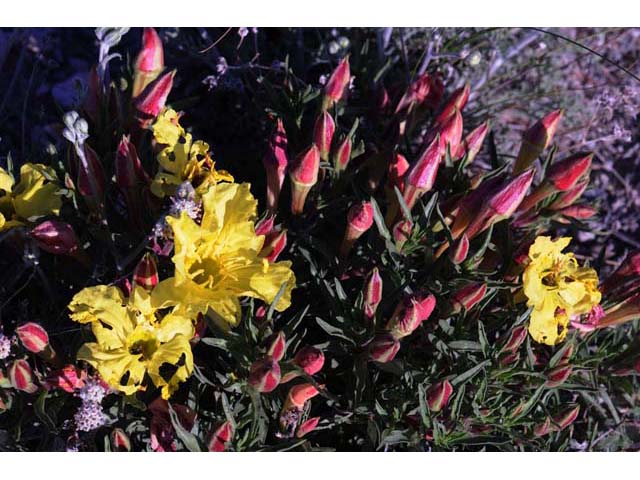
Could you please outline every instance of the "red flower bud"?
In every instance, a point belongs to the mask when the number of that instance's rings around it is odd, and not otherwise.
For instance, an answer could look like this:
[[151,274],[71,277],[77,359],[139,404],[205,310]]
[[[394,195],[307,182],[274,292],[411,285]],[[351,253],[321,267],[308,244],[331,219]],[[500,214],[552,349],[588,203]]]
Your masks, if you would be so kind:
[[554,210],[558,210],[571,205],[580,198],[588,186],[589,182],[588,178],[577,182],[574,187],[560,194],[557,199],[552,202],[549,208]]
[[431,387],[427,393],[427,403],[431,411],[438,412],[446,407],[453,392],[453,387],[447,379]]
[[471,163],[480,151],[482,147],[485,138],[490,128],[490,121],[486,121],[483,123],[468,134],[458,148],[454,158],[457,159],[463,157],[466,153],[467,157],[467,163]]
[[39,224],[31,230],[30,235],[41,249],[53,254],[64,255],[74,253],[78,248],[78,240],[72,227],[67,223],[56,220],[48,220]]
[[412,232],[413,226],[413,221],[404,219],[400,221],[395,224],[392,230],[393,237],[397,248],[401,250],[403,246],[410,237]]
[[276,129],[269,142],[269,148],[263,160],[263,164],[266,172],[267,188],[267,207],[269,211],[274,212],[276,211],[288,163],[287,148],[288,141],[282,120],[278,119]]
[[338,101],[343,97],[345,90],[349,84],[351,79],[350,74],[349,57],[345,56],[340,62],[330,77],[325,86],[324,91],[323,110],[330,108],[334,103]]
[[369,356],[371,360],[381,363],[388,363],[394,359],[400,348],[400,342],[389,334],[382,334],[376,336],[370,344],[368,348],[369,352]]
[[459,313],[463,308],[467,311],[470,310],[484,298],[487,290],[487,285],[484,283],[471,283],[460,289],[454,294],[452,299],[453,313]]
[[153,289],[159,283],[159,276],[155,257],[151,252],[147,252],[142,258],[135,268],[133,274],[133,279],[134,283],[143,287],[149,290]]
[[528,333],[526,327],[522,326],[517,326],[512,329],[503,346],[500,352],[512,352],[517,351],[526,338]]
[[454,115],[455,111],[462,111],[468,100],[470,93],[470,84],[466,84],[454,91],[447,101],[443,109],[436,119],[435,124],[440,125],[444,124],[450,117]]
[[385,328],[394,338],[399,339],[410,335],[419,327],[421,323],[429,318],[435,307],[436,301],[434,295],[429,295],[425,297],[421,296],[414,296],[406,297],[402,302],[398,304],[391,318]]
[[352,140],[348,135],[342,142],[336,151],[334,155],[334,167],[337,172],[341,172],[345,170],[350,162],[352,149]]
[[594,217],[599,211],[595,208],[591,207],[587,205],[571,205],[558,211],[558,213],[565,217],[581,220],[585,220]]
[[23,324],[16,328],[16,334],[25,348],[27,350],[33,353],[42,353],[49,345],[49,336],[43,327],[36,323],[32,322]]
[[293,406],[299,409],[302,409],[307,401],[316,396],[319,392],[314,386],[308,383],[292,386],[289,392],[285,403],[285,407],[289,408]]
[[365,283],[364,294],[364,300],[363,304],[365,317],[371,320],[375,315],[376,311],[382,297],[382,293],[383,283],[377,267],[374,267],[367,278]]
[[162,42],[155,29],[146,26],[143,31],[142,48],[135,62],[134,71],[134,81],[133,85],[132,98],[137,97],[151,81],[155,79],[164,68],[164,58]]
[[294,215],[302,214],[307,196],[311,188],[317,183],[320,163],[320,152],[314,143],[313,145],[299,155],[293,167],[289,173],[292,184],[291,186],[292,196],[291,208]]
[[128,435],[120,428],[115,428],[110,435],[111,446],[114,451],[124,452],[124,451],[128,452],[131,451],[131,443]]
[[102,203],[105,192],[105,173],[101,162],[96,153],[86,142],[83,147],[84,159],[80,158],[77,183],[78,189],[81,195],[86,198],[93,208],[98,208]]
[[255,234],[259,236],[265,236],[274,230],[275,216],[270,214],[264,217],[257,222],[255,226]]
[[439,130],[442,144],[442,152],[444,153],[448,145],[452,157],[455,158],[454,156],[460,147],[463,129],[463,120],[459,110],[455,110],[453,114],[443,123]]
[[572,424],[576,419],[580,411],[580,407],[581,406],[577,405],[572,408],[561,413],[553,418],[554,430],[560,431],[563,430]]
[[346,257],[355,242],[359,238],[372,226],[374,220],[373,215],[373,208],[370,202],[363,201],[359,203],[354,204],[350,209],[347,216],[347,225],[344,237],[340,249],[340,254],[342,257]]
[[438,136],[425,148],[420,156],[406,175],[405,179],[404,196],[405,202],[409,208],[413,208],[417,199],[427,192],[431,190],[435,182],[442,155],[442,141]]
[[309,375],[313,375],[321,370],[324,364],[325,359],[324,354],[322,351],[312,346],[305,346],[297,352],[294,358],[294,363]]
[[87,374],[84,370],[80,370],[73,365],[66,365],[60,370],[55,372],[46,379],[46,386],[49,388],[58,388],[70,393],[83,387],[86,379]]
[[568,379],[572,372],[573,367],[570,365],[561,365],[547,372],[547,379],[544,385],[550,388],[556,387],[564,383]]
[[394,196],[390,198],[395,198],[394,187],[398,187],[401,192],[404,190],[404,177],[410,166],[409,163],[402,154],[397,153],[393,155],[393,160],[389,165],[387,180],[387,183],[390,195]]
[[396,114],[401,111],[406,109],[408,111],[421,104],[427,99],[431,89],[432,80],[430,76],[425,73],[417,78],[407,89],[406,91],[399,101],[395,111]]
[[505,367],[516,363],[520,360],[520,355],[518,351],[514,351],[510,352],[505,352],[499,355],[498,362],[501,367]]
[[469,249],[469,241],[467,236],[464,233],[456,242],[450,250],[449,255],[450,260],[456,265],[458,265],[464,261],[467,257]]
[[33,393],[38,390],[33,380],[33,373],[31,368],[27,361],[23,359],[18,359],[13,361],[8,371],[8,375],[12,385],[15,389],[29,393]]
[[640,318],[640,293],[636,293],[622,302],[614,306],[607,310],[605,315],[599,321],[596,328],[602,328],[622,324],[626,322]]
[[267,350],[267,355],[271,358],[277,362],[281,360],[284,356],[286,351],[286,341],[285,334],[280,331],[271,339],[269,347]]
[[518,174],[528,168],[541,154],[551,143],[563,114],[563,110],[557,110],[550,113],[527,130],[523,135],[522,143],[514,167],[514,174]]
[[265,237],[265,242],[259,254],[260,257],[267,259],[267,261],[271,263],[275,262],[280,254],[286,246],[287,242],[287,229],[281,230],[274,230],[268,233]]
[[272,391],[279,385],[281,377],[281,371],[278,362],[268,356],[255,362],[251,365],[248,383],[259,392],[263,393],[267,393]]
[[591,166],[593,155],[592,153],[578,153],[551,165],[547,171],[547,179],[554,186],[557,191],[567,191],[575,187],[577,183],[583,176],[587,174]]
[[551,430],[551,420],[548,416],[543,423],[539,424],[534,427],[534,435],[538,437],[541,437],[547,435]]
[[636,250],[629,253],[618,268],[605,280],[600,289],[603,293],[612,291],[630,280],[640,277],[640,250]]
[[312,417],[301,424],[298,428],[296,432],[296,437],[301,438],[315,429],[320,421],[321,417]]
[[150,180],[148,175],[142,166],[135,147],[131,142],[128,136],[123,135],[117,149],[115,161],[115,169],[116,183],[123,193],[128,189],[133,188],[139,188],[139,186],[148,184]]
[[225,451],[229,442],[230,442],[233,435],[233,426],[230,421],[226,421],[219,427],[215,431],[212,435],[209,441],[208,446],[208,452],[221,452]]
[[335,123],[331,115],[327,111],[323,111],[319,115],[316,120],[314,128],[314,142],[317,146],[320,152],[320,156],[323,161],[328,161],[332,141],[335,131]]
[[134,101],[134,105],[140,117],[143,126],[147,124],[159,114],[165,106],[166,101],[173,85],[173,79],[177,70],[173,70],[160,76],[148,85]]

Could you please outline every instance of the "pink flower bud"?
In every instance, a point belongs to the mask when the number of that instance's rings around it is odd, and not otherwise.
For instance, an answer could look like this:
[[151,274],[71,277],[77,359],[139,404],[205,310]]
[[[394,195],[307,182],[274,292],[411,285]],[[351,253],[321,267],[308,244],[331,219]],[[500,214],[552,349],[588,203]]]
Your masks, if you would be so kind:
[[263,393],[268,393],[274,390],[279,385],[281,377],[281,371],[278,362],[268,356],[255,362],[251,366],[248,382],[256,391]]
[[454,115],[456,111],[461,112],[467,102],[470,94],[470,84],[466,84],[454,91],[447,101],[440,114],[436,117],[435,124],[438,125],[442,125]]
[[296,432],[296,438],[302,438],[307,434],[313,431],[317,426],[321,418],[322,417],[312,417],[301,424],[298,428]]
[[270,340],[269,348],[267,350],[267,355],[278,363],[284,357],[286,350],[286,340],[284,332],[280,331]]
[[85,143],[83,147],[84,151],[84,161],[81,157],[78,167],[78,177],[77,184],[80,194],[95,208],[102,203],[105,192],[105,183],[106,183],[104,170],[102,164],[95,151],[89,145]]
[[128,435],[120,428],[115,428],[110,435],[111,446],[114,451],[125,452],[131,451],[131,443]]
[[563,430],[572,424],[576,419],[580,411],[580,407],[581,406],[577,405],[572,408],[561,413],[553,418],[554,425],[554,430],[560,431]]
[[409,208],[413,208],[418,198],[432,189],[435,182],[438,170],[442,157],[442,142],[441,138],[437,137],[425,148],[418,159],[413,165],[405,177],[404,198],[405,202]]
[[399,101],[395,111],[396,114],[403,110],[409,111],[421,104],[426,100],[430,92],[432,84],[432,78],[426,73],[417,78],[407,89],[407,90]]
[[519,361],[520,355],[518,351],[513,351],[511,352],[504,352],[499,355],[498,362],[501,367],[506,367],[510,365],[513,365]]
[[467,257],[469,249],[469,241],[467,236],[464,233],[456,242],[450,250],[449,255],[450,260],[456,265],[458,265],[464,261]]
[[381,300],[382,296],[383,283],[377,267],[374,267],[367,278],[365,283],[364,294],[364,300],[363,304],[365,317],[371,319],[374,317],[378,306]]
[[547,180],[551,182],[557,191],[567,191],[573,188],[582,177],[587,174],[591,166],[593,155],[592,153],[578,153],[551,165],[547,171]]
[[147,124],[156,117],[163,110],[168,96],[173,86],[173,79],[177,70],[173,70],[161,75],[148,85],[134,101],[134,105],[140,117],[141,123],[143,126]]
[[441,147],[443,154],[448,145],[452,158],[460,147],[463,129],[463,120],[459,110],[455,110],[453,114],[443,123],[439,130],[442,145]]
[[115,169],[116,183],[123,192],[131,188],[138,188],[139,186],[148,184],[150,180],[148,175],[142,166],[135,147],[131,142],[128,136],[123,136],[117,148],[115,163]]
[[285,407],[295,407],[299,409],[302,409],[307,401],[316,396],[319,392],[312,384],[308,383],[292,386],[285,402]]
[[618,268],[605,280],[600,289],[603,293],[612,291],[631,280],[640,277],[640,250],[636,250],[629,253]]
[[33,393],[38,390],[34,382],[32,369],[26,360],[22,359],[18,359],[13,361],[8,371],[8,375],[12,385],[15,389],[29,393]]
[[49,388],[58,388],[72,394],[76,390],[78,390],[84,386],[87,375],[85,370],[79,370],[75,365],[65,365],[62,369],[55,372],[46,379],[46,386]]
[[571,365],[561,365],[547,372],[547,379],[544,385],[550,388],[556,387],[564,383],[568,379],[572,372],[573,368]]
[[36,323],[32,322],[23,324],[16,328],[16,334],[25,348],[27,350],[33,353],[42,353],[49,345],[49,336],[43,327]]
[[352,140],[348,135],[342,142],[336,151],[334,155],[334,167],[337,172],[341,172],[345,170],[350,162],[352,149]]
[[294,215],[302,214],[307,196],[311,188],[317,183],[320,163],[320,152],[314,143],[313,145],[299,155],[293,167],[289,173],[292,184],[291,186],[292,196],[291,208]]
[[369,356],[371,360],[381,363],[388,363],[394,359],[400,348],[400,342],[389,334],[382,334],[376,336],[370,344],[368,348],[369,352]]
[[460,145],[454,157],[456,159],[463,157],[466,153],[467,157],[467,163],[471,163],[480,151],[482,147],[485,138],[490,128],[490,121],[486,121],[483,123],[468,134]]
[[523,326],[517,326],[511,330],[501,350],[503,352],[513,352],[518,350],[521,345],[525,340],[527,336],[527,328]]
[[373,208],[370,202],[363,201],[359,203],[354,204],[350,209],[347,216],[347,225],[344,237],[340,249],[340,254],[342,257],[346,257],[355,242],[359,238],[372,226],[374,220],[373,215]]
[[277,211],[277,207],[288,163],[287,148],[288,141],[282,120],[278,119],[276,128],[270,140],[268,150],[263,160],[263,164],[266,172],[267,188],[267,207],[269,211],[273,212]]
[[281,230],[274,230],[268,233],[265,237],[265,241],[261,250],[259,256],[266,259],[271,263],[275,262],[280,254],[286,246],[287,242],[287,232],[286,228]]
[[409,163],[402,154],[397,153],[393,155],[393,161],[389,163],[389,168],[387,178],[387,182],[390,194],[395,198],[394,187],[398,187],[401,192],[404,190],[404,180],[406,172],[408,171],[410,166]]
[[331,115],[327,111],[323,111],[319,115],[316,120],[314,128],[314,143],[317,145],[320,152],[320,156],[323,161],[328,161],[332,141],[335,131],[335,123]]
[[427,393],[427,403],[431,411],[438,412],[442,410],[446,407],[453,392],[453,387],[447,379],[431,387]]
[[143,287],[149,290],[153,289],[159,283],[159,276],[155,257],[151,252],[147,252],[142,258],[135,268],[133,274],[133,279],[134,283]]
[[421,323],[429,318],[435,307],[436,301],[434,295],[422,296],[415,296],[405,297],[403,301],[398,304],[391,318],[385,328],[395,339],[400,339],[410,335],[419,327]]
[[268,214],[257,222],[255,226],[255,234],[259,236],[265,236],[274,230],[275,219],[275,215]]
[[460,289],[454,294],[452,299],[453,313],[459,313],[463,308],[467,311],[470,310],[484,298],[487,290],[487,285],[484,283],[471,283]]
[[324,354],[322,351],[312,346],[305,346],[297,352],[294,358],[294,363],[309,375],[313,375],[321,370],[324,364],[325,359]]
[[401,250],[404,245],[411,235],[413,228],[413,221],[405,219],[400,221],[395,224],[392,230],[392,234],[397,248]]
[[325,86],[324,91],[323,109],[325,110],[329,108],[343,97],[346,88],[349,84],[351,79],[350,72],[349,57],[345,56],[340,62],[330,77]]
[[[564,351],[559,361],[559,365],[567,365],[573,355],[575,348],[575,344],[571,343],[566,346]],[[604,311],[601,306],[598,305],[591,310],[599,312],[597,315],[604,315]]]
[[214,431],[208,443],[208,452],[222,452],[226,449],[228,444],[231,440],[233,435],[233,426],[230,421],[226,421]]
[[143,31],[142,48],[136,59],[134,69],[134,80],[132,94],[132,98],[137,97],[151,81],[155,79],[164,68],[164,58],[162,42],[155,29],[146,26]]
[[542,437],[548,434],[551,430],[551,419],[548,417],[546,417],[545,421],[540,424],[539,424],[534,427],[534,435],[538,437]]
[[48,220],[39,224],[31,230],[30,235],[41,249],[54,254],[62,255],[73,254],[78,248],[78,240],[72,227],[67,223],[56,220]]
[[587,205],[571,205],[558,211],[559,214],[565,217],[571,218],[579,220],[586,220],[593,217],[599,213],[597,209]]
[[527,130],[523,135],[522,143],[514,167],[514,174],[518,174],[528,168],[542,153],[551,143],[563,114],[563,110],[557,110],[550,113]]
[[553,210],[558,210],[566,207],[572,205],[575,201],[579,199],[589,185],[589,178],[584,178],[586,179],[578,181],[574,187],[564,192],[560,193],[557,199],[552,202],[549,208]]

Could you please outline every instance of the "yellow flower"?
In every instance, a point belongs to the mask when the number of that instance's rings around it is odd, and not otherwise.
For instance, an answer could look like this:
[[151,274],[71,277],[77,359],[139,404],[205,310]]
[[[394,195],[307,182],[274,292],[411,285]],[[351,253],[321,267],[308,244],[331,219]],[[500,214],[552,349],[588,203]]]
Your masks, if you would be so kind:
[[566,336],[568,323],[572,316],[586,314],[601,301],[601,293],[597,290],[598,278],[595,269],[580,266],[572,253],[561,253],[570,244],[571,238],[565,237],[552,241],[550,237],[539,236],[529,250],[530,262],[523,275],[523,284],[528,306],[533,308],[530,319],[529,332],[535,341],[551,345],[561,342]]
[[291,292],[296,283],[289,261],[271,263],[258,256],[264,242],[264,237],[255,234],[256,201],[249,191],[249,184],[219,183],[214,185],[202,196],[204,212],[200,226],[184,212],[179,218],[167,217],[167,221],[173,230],[175,249],[173,260],[175,267],[175,277],[162,282],[155,288],[163,293],[162,297],[172,299],[159,305],[160,307],[175,306],[188,311],[191,316],[196,313],[205,313],[210,309],[229,325],[236,325],[240,318],[240,306],[238,297],[248,296],[261,299],[268,303],[273,302],[281,287],[285,285],[284,292],[275,306],[276,310],[282,311],[290,305]]
[[0,231],[22,225],[35,218],[51,214],[58,215],[62,202],[61,198],[58,192],[57,177],[55,171],[50,167],[39,164],[25,163],[20,170],[20,182],[16,185],[12,175],[0,167]]
[[179,123],[179,115],[172,109],[167,109],[158,116],[153,126],[154,139],[160,144],[165,146],[160,152],[157,157],[160,168],[151,185],[151,190],[156,196],[161,197],[174,194],[177,187],[185,181],[190,181],[196,188],[196,192],[200,195],[206,191],[210,185],[222,181],[233,182],[233,177],[225,171],[218,171],[214,169],[215,164],[209,156],[209,145],[201,141],[193,142],[192,135],[186,132]]
[[129,298],[125,298],[120,289],[114,286],[101,285],[86,288],[75,295],[70,304],[71,318],[77,322],[90,325],[97,342],[83,344],[76,357],[91,364],[112,388],[128,394],[144,389],[143,382],[146,372],[157,387],[161,387],[163,398],[168,399],[177,388],[179,383],[187,379],[193,372],[193,359],[189,340],[194,336],[194,327],[191,319],[175,311],[170,311],[163,316],[152,304],[165,301],[155,289],[149,292],[137,284]]

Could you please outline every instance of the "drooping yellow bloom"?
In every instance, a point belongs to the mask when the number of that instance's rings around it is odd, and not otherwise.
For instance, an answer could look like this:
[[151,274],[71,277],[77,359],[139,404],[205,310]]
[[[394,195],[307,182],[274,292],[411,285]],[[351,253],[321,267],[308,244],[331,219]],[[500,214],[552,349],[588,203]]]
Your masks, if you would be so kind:
[[561,342],[566,337],[568,323],[572,316],[586,314],[601,301],[601,294],[598,289],[598,278],[595,269],[580,266],[572,253],[562,253],[572,238],[565,237],[552,241],[550,237],[541,236],[536,238],[529,251],[530,262],[523,275],[524,292],[528,300],[527,305],[533,308],[530,319],[529,332],[535,341],[551,345]]
[[147,372],[155,386],[161,387],[162,398],[168,399],[177,388],[179,383],[187,379],[193,372],[193,358],[189,340],[194,336],[194,327],[190,318],[176,311],[170,311],[163,316],[153,305],[165,301],[155,289],[149,292],[140,286],[135,285],[130,297],[126,298],[118,287],[101,285],[86,288],[75,295],[70,304],[71,318],[77,322],[90,325],[97,342],[83,344],[76,358],[89,362],[113,389],[129,394],[144,389],[143,381]]
[[25,163],[20,170],[20,180],[17,186],[12,175],[0,167],[0,231],[23,225],[27,222],[41,216],[52,214],[58,215],[62,202],[59,192],[56,172],[50,167],[40,164]]
[[187,310],[190,314],[205,313],[210,309],[221,319],[231,325],[236,325],[240,318],[239,297],[247,296],[257,298],[269,303],[273,302],[281,287],[285,286],[283,293],[275,306],[276,310],[282,311],[290,305],[291,292],[296,283],[289,261],[271,263],[258,256],[264,242],[264,236],[256,235],[254,226],[257,202],[250,192],[249,184],[219,183],[213,185],[202,197],[204,212],[200,226],[184,212],[179,218],[167,217],[167,221],[173,230],[175,249],[173,260],[175,267],[175,277],[162,282],[155,288],[163,293],[162,297],[172,299],[164,303],[160,307],[175,306]]
[[211,159],[209,155],[209,144],[198,140],[194,142],[191,134],[186,132],[179,122],[179,115],[172,109],[167,109],[158,116],[153,126],[154,139],[160,144],[164,146],[157,157],[160,168],[151,185],[151,190],[156,196],[161,197],[174,194],[177,187],[185,181],[190,181],[196,188],[196,192],[201,195],[207,190],[210,185],[219,181],[226,181],[233,182],[233,177],[225,171],[217,171],[214,167],[215,163]]

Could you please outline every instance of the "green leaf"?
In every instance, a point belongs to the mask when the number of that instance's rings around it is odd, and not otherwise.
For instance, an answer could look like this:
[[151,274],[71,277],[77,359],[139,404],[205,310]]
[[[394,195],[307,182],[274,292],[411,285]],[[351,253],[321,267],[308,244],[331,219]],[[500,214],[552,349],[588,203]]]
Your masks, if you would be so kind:
[[191,452],[200,452],[202,451],[198,441],[197,437],[185,429],[182,425],[176,413],[172,407],[170,403],[167,403],[169,409],[169,413],[172,424],[175,431],[179,438],[187,449]]
[[491,363],[491,360],[485,360],[472,368],[452,379],[450,383],[454,386],[458,384],[463,383],[472,378],[483,369],[483,368]]

